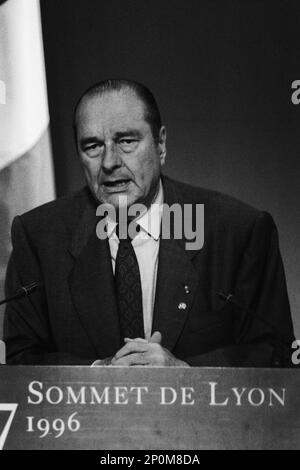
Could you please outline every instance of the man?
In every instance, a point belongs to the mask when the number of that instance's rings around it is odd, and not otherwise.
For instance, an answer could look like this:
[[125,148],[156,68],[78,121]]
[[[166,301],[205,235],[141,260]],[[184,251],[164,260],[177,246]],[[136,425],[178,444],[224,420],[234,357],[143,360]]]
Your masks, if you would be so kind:
[[[72,195],[43,206],[15,219],[12,229],[13,252],[8,266],[6,287],[8,295],[20,286],[37,280],[41,287],[29,297],[9,304],[5,314],[4,333],[7,349],[7,362],[11,364],[72,364],[130,366],[256,366],[289,365],[290,346],[293,339],[293,330],[276,228],[270,215],[219,193],[176,182],[160,174],[166,158],[166,128],[162,125],[159,111],[152,93],[141,84],[126,80],[109,80],[97,84],[86,91],[76,107],[74,121],[77,150],[82,163],[88,187]],[[169,207],[177,203],[179,207],[205,205],[204,245],[195,249],[187,249],[186,238],[177,239],[172,229],[169,237],[162,237],[162,202]],[[146,208],[134,219],[137,229],[134,238],[120,237],[120,215],[122,210],[129,211],[137,202]],[[116,218],[98,218],[95,212],[100,203],[115,208]],[[104,221],[107,237],[100,237],[97,229],[98,220]]]

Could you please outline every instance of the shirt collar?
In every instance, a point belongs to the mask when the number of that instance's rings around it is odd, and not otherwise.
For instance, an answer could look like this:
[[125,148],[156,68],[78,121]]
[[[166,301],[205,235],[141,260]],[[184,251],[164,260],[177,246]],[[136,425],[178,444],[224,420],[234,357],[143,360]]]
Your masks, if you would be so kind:
[[[159,188],[157,193],[149,209],[138,218],[135,219],[135,223],[140,226],[143,231],[150,235],[153,239],[158,240],[160,235],[161,220],[163,200],[163,189],[161,179],[159,183]],[[111,219],[107,218],[107,224],[106,226],[108,238],[114,237],[117,238],[116,229],[117,223]]]

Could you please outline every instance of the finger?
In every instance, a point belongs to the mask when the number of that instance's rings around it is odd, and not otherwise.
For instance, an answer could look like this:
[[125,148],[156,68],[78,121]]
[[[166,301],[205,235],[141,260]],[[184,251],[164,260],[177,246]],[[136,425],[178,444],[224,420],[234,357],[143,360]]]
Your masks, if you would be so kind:
[[114,358],[111,363],[112,366],[122,366],[127,367],[125,366],[144,365],[148,365],[149,361],[147,357],[142,353],[135,353],[119,358],[118,359]]
[[161,344],[162,338],[162,336],[160,332],[159,331],[155,331],[152,335],[149,341],[151,343],[156,343]]
[[124,342],[127,343],[127,342],[136,341],[145,342],[147,343],[148,341],[146,339],[142,338],[137,338],[131,339],[133,338],[126,338],[128,337],[124,338]]
[[114,359],[118,359],[129,354],[142,352],[146,352],[147,350],[148,342],[135,341],[131,341],[129,342],[128,342],[116,353]]

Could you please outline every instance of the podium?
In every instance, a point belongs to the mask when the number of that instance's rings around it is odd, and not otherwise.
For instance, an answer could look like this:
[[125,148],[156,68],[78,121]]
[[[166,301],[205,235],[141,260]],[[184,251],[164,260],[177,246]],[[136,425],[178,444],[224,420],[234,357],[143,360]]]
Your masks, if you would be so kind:
[[0,449],[116,449],[170,450],[194,449],[300,449],[300,370],[291,369],[194,368],[96,367],[68,366],[0,366]]

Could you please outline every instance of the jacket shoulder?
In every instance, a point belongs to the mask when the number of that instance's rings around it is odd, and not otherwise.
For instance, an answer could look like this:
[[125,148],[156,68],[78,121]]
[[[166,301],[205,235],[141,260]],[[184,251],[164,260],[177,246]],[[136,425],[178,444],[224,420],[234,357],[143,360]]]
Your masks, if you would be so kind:
[[192,185],[165,178],[166,184],[173,186],[173,193],[176,193],[179,201],[184,204],[204,204],[205,216],[211,219],[217,220],[229,226],[236,225],[252,225],[258,218],[262,217],[271,218],[269,214],[242,201],[234,197],[218,191]]
[[23,214],[19,217],[23,225],[31,231],[37,232],[44,231],[53,231],[64,232],[75,225],[87,204],[94,204],[93,199],[87,187],[85,187],[77,191],[37,207]]

